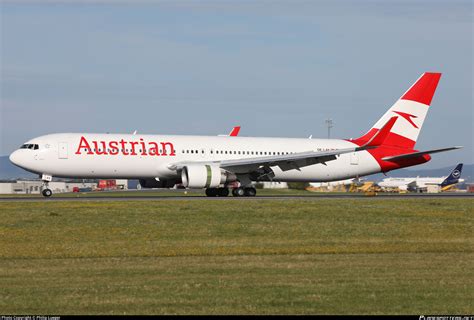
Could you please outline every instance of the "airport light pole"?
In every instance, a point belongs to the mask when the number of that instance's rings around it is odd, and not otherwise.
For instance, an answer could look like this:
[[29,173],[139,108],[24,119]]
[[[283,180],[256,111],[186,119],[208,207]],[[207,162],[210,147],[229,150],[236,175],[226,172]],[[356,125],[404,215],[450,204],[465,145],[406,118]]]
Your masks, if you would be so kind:
[[334,125],[333,120],[329,118],[325,120],[326,125],[328,130],[328,139],[330,139],[330,131],[331,129]]

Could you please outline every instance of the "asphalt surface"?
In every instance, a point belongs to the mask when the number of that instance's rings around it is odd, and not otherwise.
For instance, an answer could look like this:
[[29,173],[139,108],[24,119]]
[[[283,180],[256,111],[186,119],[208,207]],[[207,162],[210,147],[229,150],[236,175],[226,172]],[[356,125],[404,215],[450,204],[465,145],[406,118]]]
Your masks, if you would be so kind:
[[398,199],[425,198],[436,199],[459,198],[470,198],[474,199],[474,193],[452,193],[426,194],[379,194],[375,196],[367,196],[363,194],[352,193],[342,194],[319,193],[314,195],[268,195],[252,197],[235,197],[231,196],[225,197],[188,196],[174,196],[170,195],[156,196],[145,195],[127,196],[114,196],[110,195],[90,196],[53,196],[49,198],[37,197],[0,197],[0,202],[36,202],[77,201],[151,201],[174,200],[186,200],[190,201],[211,200],[219,201],[230,200],[234,201],[277,200],[311,200],[316,201],[319,199]]

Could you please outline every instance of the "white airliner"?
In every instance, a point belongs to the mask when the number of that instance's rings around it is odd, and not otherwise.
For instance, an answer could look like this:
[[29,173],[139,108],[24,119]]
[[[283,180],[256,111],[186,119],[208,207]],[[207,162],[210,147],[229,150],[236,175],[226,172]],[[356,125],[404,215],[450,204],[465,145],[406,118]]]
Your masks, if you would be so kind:
[[404,191],[425,191],[429,185],[437,185],[441,187],[444,187],[456,184],[464,181],[464,179],[461,179],[462,169],[463,164],[459,163],[452,171],[449,176],[439,177],[407,177],[401,178],[395,177],[391,177],[383,179],[382,181],[377,184],[384,189],[398,189]]
[[376,123],[366,134],[356,139],[318,139],[276,138],[229,136],[196,136],[124,134],[68,133],[51,134],[31,139],[10,155],[11,162],[24,169],[39,174],[44,184],[43,195],[49,197],[52,193],[48,186],[53,177],[139,179],[142,187],[157,188],[168,188],[180,183],[188,188],[206,188],[207,196],[228,196],[230,187],[234,196],[254,196],[256,192],[251,183],[255,181],[287,181],[324,182],[348,179],[425,163],[431,159],[429,154],[456,149],[461,147],[452,147],[421,152],[413,150],[440,77],[441,73],[424,73]]

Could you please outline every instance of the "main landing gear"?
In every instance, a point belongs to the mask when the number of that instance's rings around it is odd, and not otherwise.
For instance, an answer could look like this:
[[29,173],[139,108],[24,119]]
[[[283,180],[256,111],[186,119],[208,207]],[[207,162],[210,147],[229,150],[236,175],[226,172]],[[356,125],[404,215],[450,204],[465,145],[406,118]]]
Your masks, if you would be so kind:
[[211,197],[217,197],[215,196],[222,197],[227,197],[229,194],[229,189],[227,188],[207,188],[206,191],[206,196]]
[[237,187],[239,188],[234,188],[232,191],[233,196],[240,197],[244,196],[247,197],[252,197],[256,196],[256,189],[253,187]]
[[[252,197],[256,195],[256,189],[253,187],[240,187],[236,188],[232,188],[232,195],[236,197],[240,197],[244,196],[248,197]],[[229,189],[224,187],[225,188],[207,188],[206,191],[206,195],[209,197],[227,197],[229,194]]]
[[43,174],[41,178],[43,182],[42,185],[42,195],[45,197],[51,197],[52,193],[52,191],[53,190],[49,189],[49,182],[52,181],[52,176],[44,174]]

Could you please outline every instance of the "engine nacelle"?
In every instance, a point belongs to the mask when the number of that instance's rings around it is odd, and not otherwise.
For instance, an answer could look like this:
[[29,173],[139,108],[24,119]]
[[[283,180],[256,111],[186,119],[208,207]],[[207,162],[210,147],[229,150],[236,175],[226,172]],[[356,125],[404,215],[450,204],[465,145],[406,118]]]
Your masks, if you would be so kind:
[[159,181],[155,179],[140,179],[139,182],[142,188],[172,188],[177,182],[177,181],[172,179],[166,180],[159,180]]
[[183,186],[190,188],[213,188],[217,187],[221,184],[228,182],[235,181],[237,176],[223,170],[218,166],[197,164],[195,165],[189,165],[183,168],[181,174],[181,178]]

